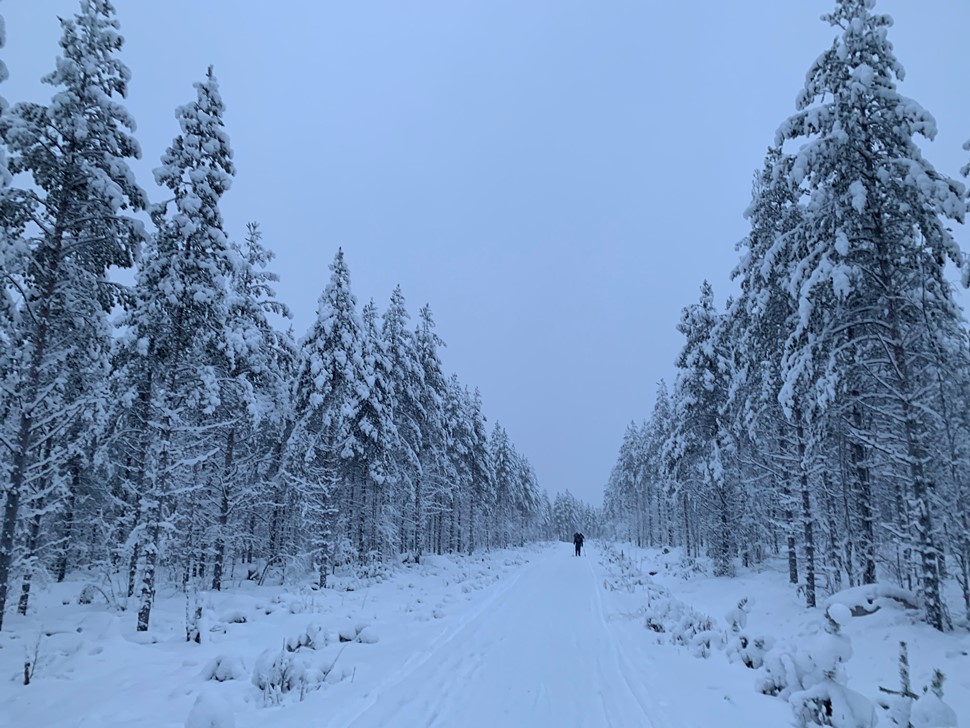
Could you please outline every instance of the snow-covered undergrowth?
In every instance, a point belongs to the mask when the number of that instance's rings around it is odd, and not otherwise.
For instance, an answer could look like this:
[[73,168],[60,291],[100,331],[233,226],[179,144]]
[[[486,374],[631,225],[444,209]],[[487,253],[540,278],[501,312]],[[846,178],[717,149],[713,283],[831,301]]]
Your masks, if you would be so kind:
[[[734,578],[708,577],[704,562],[686,561],[679,550],[639,549],[628,545],[604,547],[602,554],[606,589],[634,593],[641,606],[634,611],[642,621],[644,640],[732,664],[734,670],[748,671],[751,689],[790,703],[794,725],[830,725],[845,728],[867,728],[874,725],[919,728],[942,728],[958,725],[956,716],[965,716],[963,725],[970,725],[970,635],[964,630],[943,635],[921,622],[914,594],[889,584],[851,588],[827,598],[815,609],[805,609],[797,592],[785,583],[784,564],[767,564],[761,571],[743,570]],[[900,649],[906,651],[906,675],[901,679]]]
[[420,565],[401,565],[376,576],[338,575],[331,580],[335,588],[319,591],[309,587],[261,586],[244,579],[225,591],[202,594],[201,645],[185,641],[186,595],[172,589],[159,593],[148,634],[135,632],[135,610],[119,611],[94,594],[81,575],[37,593],[27,618],[8,614],[0,639],[0,726],[109,726],[120,725],[214,727],[273,724],[274,711],[288,710],[314,693],[362,679],[358,672],[379,664],[384,671],[403,664],[470,617],[529,561],[529,549],[496,552],[481,556],[426,556]]
[[[160,594],[149,634],[136,634],[134,612],[113,610],[100,596],[77,603],[87,582],[80,578],[41,589],[27,618],[10,613],[0,637],[0,726],[164,726],[174,728],[284,728],[307,725],[336,728],[396,725],[528,726],[593,725],[718,726],[722,728],[779,728],[816,723],[843,726],[910,726],[918,728],[970,725],[970,636],[964,631],[941,635],[920,622],[907,592],[882,586],[847,590],[810,611],[785,581],[784,564],[770,564],[761,571],[741,570],[736,578],[710,578],[704,562],[685,564],[680,553],[592,543],[582,559],[573,557],[571,544],[547,544],[471,557],[427,557],[421,565],[400,565],[366,577],[338,573],[331,589],[266,586],[243,580],[224,592],[202,594],[201,644],[185,642],[186,598],[174,589]],[[901,642],[905,642],[907,671],[900,675]]]

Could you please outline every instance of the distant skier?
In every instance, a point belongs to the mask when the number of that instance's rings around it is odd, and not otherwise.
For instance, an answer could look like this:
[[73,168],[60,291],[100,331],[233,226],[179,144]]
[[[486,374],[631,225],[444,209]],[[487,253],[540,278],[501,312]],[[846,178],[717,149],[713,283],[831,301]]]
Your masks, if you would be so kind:
[[580,532],[576,532],[574,535],[573,541],[575,548],[575,555],[580,557],[584,539],[584,535]]

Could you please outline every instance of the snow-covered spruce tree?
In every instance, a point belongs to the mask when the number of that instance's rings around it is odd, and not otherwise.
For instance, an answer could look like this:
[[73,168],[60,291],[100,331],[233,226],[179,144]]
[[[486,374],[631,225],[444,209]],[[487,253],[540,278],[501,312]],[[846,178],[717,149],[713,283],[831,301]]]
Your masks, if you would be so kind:
[[491,544],[501,547],[509,546],[512,538],[512,522],[514,514],[514,504],[517,498],[518,476],[516,454],[504,428],[497,421],[490,436],[490,459],[492,464],[495,489],[495,502],[492,513]]
[[[271,389],[266,392],[275,405],[270,416],[264,418],[253,443],[258,495],[256,502],[245,504],[247,540],[245,561],[253,571],[252,576],[259,574],[259,583],[264,583],[272,568],[277,568],[284,579],[288,560],[299,558],[302,544],[302,519],[300,511],[300,494],[292,488],[285,467],[289,444],[296,424],[294,408],[297,368],[299,360],[299,346],[291,328],[286,332],[276,332],[273,346],[278,369],[275,385],[280,389],[275,395]],[[262,563],[259,571],[253,559],[258,556]]]
[[283,470],[290,488],[297,492],[305,526],[307,552],[318,570],[318,587],[324,588],[334,561],[337,546],[339,506],[345,499],[353,478],[361,445],[357,440],[356,424],[360,417],[361,403],[367,394],[367,366],[364,359],[362,323],[351,288],[350,275],[342,249],[338,251],[330,267],[331,277],[319,300],[316,319],[301,343],[294,388],[294,427],[286,445]]
[[[741,292],[727,314],[731,320],[736,360],[727,405],[731,427],[745,452],[746,485],[752,492],[754,502],[767,510],[760,522],[778,521],[785,534],[790,583],[798,584],[796,500],[792,492],[797,466],[790,443],[793,438],[792,428],[778,401],[780,386],[780,353],[795,316],[794,301],[781,284],[779,264],[784,262],[785,237],[797,224],[797,205],[788,177],[788,163],[777,146],[767,152],[762,170],[755,177],[751,204],[745,213],[752,230],[737,246],[744,252],[732,275],[740,284]],[[771,538],[770,532],[760,538]]]
[[190,559],[198,559],[201,545],[187,540],[197,535],[194,527],[182,532],[177,526],[190,525],[199,489],[210,482],[224,438],[217,437],[216,415],[232,366],[226,344],[234,335],[225,329],[233,320],[230,310],[235,255],[224,230],[218,202],[229,188],[234,170],[217,81],[210,67],[205,79],[195,85],[197,99],[175,111],[181,130],[163,156],[154,178],[174,196],[151,211],[156,230],[141,266],[134,291],[135,305],[122,324],[125,333],[120,342],[120,376],[129,389],[124,401],[141,451],[137,468],[138,519],[135,533],[142,557],[137,630],[148,630],[162,553],[169,533],[181,533],[174,545],[185,570]]
[[480,392],[477,388],[471,395],[466,390],[465,407],[468,431],[467,457],[467,474],[469,478],[468,536],[467,549],[468,553],[473,553],[481,544],[489,542],[486,530],[489,517],[493,510],[495,497],[493,468],[490,453],[486,421],[483,412]]
[[725,463],[730,444],[720,416],[726,399],[730,368],[721,317],[714,307],[713,292],[707,281],[702,286],[700,302],[684,309],[677,329],[686,337],[685,345],[677,360],[679,370],[675,401],[675,429],[669,441],[669,458],[675,462],[680,481],[690,487],[704,512],[709,548],[717,575],[727,575],[733,572],[732,560],[736,547],[733,536],[736,525],[737,497],[734,486],[725,475]]
[[[798,314],[783,365],[783,400],[789,407],[801,392],[813,401],[800,403],[822,414],[834,407],[846,424],[845,432],[852,444],[859,496],[874,508],[885,503],[910,525],[927,622],[941,630],[949,625],[940,587],[943,542],[939,526],[937,449],[943,424],[940,417],[938,377],[937,342],[962,337],[962,319],[944,274],[947,259],[962,267],[964,260],[943,219],[963,220],[965,209],[958,184],[938,173],[923,157],[914,137],[933,138],[936,129],[932,117],[913,101],[900,95],[895,86],[904,73],[886,36],[891,19],[871,12],[874,0],[841,0],[826,20],[842,32],[811,68],[795,114],[780,127],[777,142],[801,145],[792,155],[791,179],[800,199],[801,219],[792,234],[802,254],[787,261],[787,288],[797,301]],[[868,554],[865,581],[874,578],[873,554]],[[883,454],[876,460],[867,445],[879,441]],[[872,478],[872,468],[879,468],[881,478]]]
[[527,540],[532,541],[539,537],[539,533],[541,529],[541,500],[539,484],[534,468],[526,457],[519,454],[519,480],[520,484],[518,501],[515,505],[518,513],[518,532],[517,537],[518,545],[523,545]]
[[558,492],[553,501],[552,510],[553,524],[556,536],[559,540],[571,542],[575,533],[581,530],[585,524],[581,504],[568,489],[564,492]]
[[420,396],[424,380],[424,373],[417,356],[413,333],[408,324],[409,316],[400,286],[396,286],[382,318],[382,335],[389,369],[392,375],[390,380],[394,426],[398,436],[392,458],[389,484],[390,508],[388,515],[395,523],[396,536],[393,542],[400,553],[406,550],[408,541],[408,519],[410,518],[415,486],[420,472],[419,454],[422,448],[422,422],[424,417],[423,406]]
[[664,506],[664,496],[666,484],[662,476],[663,472],[662,461],[663,443],[666,436],[664,419],[669,417],[669,399],[664,382],[661,381],[658,386],[651,418],[642,422],[639,428],[639,455],[641,460],[640,517],[644,534],[644,545],[655,546],[665,542],[667,524]]
[[641,483],[644,477],[645,464],[642,457],[641,432],[635,423],[631,421],[626,429],[615,464],[606,487],[606,499],[609,503],[611,512],[624,531],[623,535],[638,546],[645,546],[644,522],[641,491]]
[[[948,510],[951,523],[949,530],[951,546],[957,561],[956,575],[962,591],[966,619],[970,623],[970,477],[962,470],[963,476],[954,478],[956,485],[953,497],[953,507]],[[967,452],[970,447],[970,418],[966,408],[961,408],[964,415],[961,419],[960,426],[950,431],[948,435],[952,442],[951,449],[956,454],[959,449],[959,455],[952,458],[953,463],[967,462]],[[964,177],[970,177],[970,162],[960,170]],[[970,151],[970,140],[964,144],[964,149]],[[970,205],[970,186],[967,192],[968,205]],[[957,397],[953,400],[959,404],[961,398]]]
[[415,352],[422,376],[418,397],[422,416],[419,422],[421,448],[418,453],[418,472],[415,483],[412,521],[414,525],[413,540],[414,560],[419,561],[426,547],[428,505],[441,481],[446,433],[444,425],[443,408],[446,386],[438,351],[445,344],[436,333],[434,320],[429,305],[424,305],[421,310],[414,334]]
[[6,499],[0,535],[0,626],[8,590],[21,499],[61,474],[70,458],[88,456],[86,448],[74,449],[65,436],[80,414],[99,401],[100,393],[89,386],[104,379],[110,335],[105,313],[119,302],[119,288],[106,279],[109,267],[129,267],[143,234],[141,224],[123,213],[144,208],[146,196],[136,184],[126,161],[141,155],[132,133],[135,123],[119,100],[126,96],[130,72],[116,56],[123,43],[112,5],[106,0],[82,0],[79,15],[62,22],[61,54],[52,73],[42,80],[57,89],[48,106],[21,102],[2,115],[2,135],[10,154],[9,170],[31,176],[28,185],[6,192],[3,207],[3,270],[5,310],[2,374],[3,441],[8,451]]
[[674,421],[672,412],[669,392],[665,381],[661,380],[658,384],[653,408],[649,421],[645,424],[643,435],[645,439],[644,449],[648,473],[656,480],[656,510],[657,542],[672,547],[676,544],[675,534],[677,530],[676,509],[676,486],[667,476],[668,472],[665,461],[667,443],[671,436]]
[[466,501],[471,497],[472,487],[470,448],[473,447],[471,426],[466,402],[467,392],[462,386],[457,376],[453,373],[448,379],[443,410],[446,427],[446,442],[445,446],[446,472],[451,488],[440,492],[447,499],[440,503],[436,526],[436,553],[460,552],[463,548],[465,526],[463,519],[467,510]]
[[362,345],[367,389],[360,406],[360,417],[356,424],[359,451],[354,504],[353,522],[356,530],[354,539],[359,557],[379,561],[390,552],[393,533],[393,523],[389,518],[392,460],[398,448],[398,436],[395,425],[392,379],[394,375],[383,336],[377,322],[378,318],[375,303],[371,300],[362,311],[363,335]]
[[501,547],[523,543],[539,514],[540,497],[537,480],[531,465],[515,448],[503,427],[497,421],[490,439],[490,457],[493,471],[494,487],[494,505],[492,511],[492,535],[494,544]]
[[213,545],[212,589],[221,590],[227,550],[230,545],[242,546],[244,533],[251,551],[256,511],[251,507],[260,483],[260,466],[269,454],[264,444],[265,435],[280,428],[288,413],[284,409],[288,403],[288,347],[269,322],[269,315],[290,318],[289,310],[276,299],[272,285],[279,277],[265,270],[274,255],[261,244],[262,236],[257,225],[250,222],[243,246],[231,245],[234,256],[228,305],[228,317],[223,327],[221,342],[216,342],[226,360],[220,383],[219,405],[213,413],[221,431],[217,437],[223,440],[222,461],[211,479],[210,502],[204,512],[208,517],[206,542]]

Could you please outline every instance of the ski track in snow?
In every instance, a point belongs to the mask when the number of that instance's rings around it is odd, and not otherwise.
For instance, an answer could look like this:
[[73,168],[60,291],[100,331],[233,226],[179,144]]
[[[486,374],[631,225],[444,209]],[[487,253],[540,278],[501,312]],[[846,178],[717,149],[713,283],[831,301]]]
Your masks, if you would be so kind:
[[577,558],[562,550],[547,550],[512,578],[507,587],[493,594],[482,607],[394,677],[381,684],[354,713],[340,712],[323,725],[331,727],[374,728],[391,725],[438,727],[461,725],[527,725],[668,728],[624,652],[622,643],[613,632],[590,554]]

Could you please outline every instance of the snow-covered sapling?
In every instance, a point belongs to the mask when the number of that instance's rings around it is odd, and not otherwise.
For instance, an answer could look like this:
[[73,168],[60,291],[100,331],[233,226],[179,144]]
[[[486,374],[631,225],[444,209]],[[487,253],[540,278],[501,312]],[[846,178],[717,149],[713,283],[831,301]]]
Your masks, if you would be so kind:
[[728,659],[738,658],[747,668],[758,669],[763,665],[765,653],[770,646],[770,639],[762,637],[753,637],[745,631],[750,604],[748,597],[743,597],[738,603],[736,607],[730,610],[725,616],[731,630],[732,634],[727,650]]
[[879,690],[889,696],[879,700],[878,705],[885,710],[892,724],[901,728],[955,728],[957,724],[956,715],[952,708],[942,701],[944,676],[940,670],[934,670],[934,675],[930,686],[924,687],[922,695],[914,693],[911,688],[908,646],[905,641],[901,641],[899,655],[900,690],[892,690],[880,686]]
[[873,728],[878,723],[873,704],[863,696],[847,687],[843,664],[853,655],[849,639],[841,633],[841,627],[849,623],[852,618],[851,610],[843,604],[832,604],[825,612],[827,622],[824,631],[803,654],[801,681],[803,690],[790,693],[789,701],[800,726],[818,725],[839,728]]

